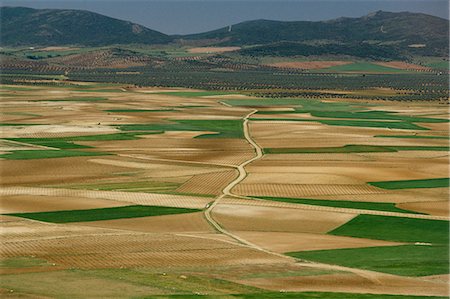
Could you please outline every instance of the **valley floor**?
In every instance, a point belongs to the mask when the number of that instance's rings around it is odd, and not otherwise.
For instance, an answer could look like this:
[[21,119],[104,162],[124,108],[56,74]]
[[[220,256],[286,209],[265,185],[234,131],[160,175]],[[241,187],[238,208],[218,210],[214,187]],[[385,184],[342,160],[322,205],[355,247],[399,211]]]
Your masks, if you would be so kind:
[[2,86],[0,143],[1,183],[1,296],[15,298],[270,298],[444,298],[449,296],[449,196],[449,113],[442,103],[295,99],[263,99],[241,95],[172,88],[130,88],[125,86],[72,82],[74,87],[24,86]]

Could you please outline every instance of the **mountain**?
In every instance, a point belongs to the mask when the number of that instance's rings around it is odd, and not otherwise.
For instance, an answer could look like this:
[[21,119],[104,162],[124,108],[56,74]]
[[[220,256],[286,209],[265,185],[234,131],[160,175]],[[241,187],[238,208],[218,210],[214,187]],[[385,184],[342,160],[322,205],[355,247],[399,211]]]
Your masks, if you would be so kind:
[[378,11],[359,18],[339,18],[334,20],[313,22],[303,21],[286,22],[282,21],[258,20],[244,22],[212,31],[184,36],[183,39],[192,40],[210,40],[220,45],[232,45],[236,46],[249,45],[263,45],[282,42],[290,42],[305,43],[311,45],[336,44],[357,45],[362,43],[367,44],[389,46],[410,53],[445,56],[448,54],[449,24],[448,20],[426,14],[403,12],[397,13]]
[[40,46],[63,45],[98,46],[121,44],[163,44],[179,40],[180,44],[235,46],[251,46],[241,50],[242,55],[294,56],[299,55],[307,56],[314,55],[345,55],[368,58],[404,59],[416,55],[447,56],[449,48],[448,43],[449,24],[448,20],[424,14],[404,12],[396,13],[379,11],[359,18],[339,18],[334,20],[313,22],[305,21],[295,21],[291,22],[263,20],[248,21],[208,32],[181,36],[169,36],[133,23],[112,18],[88,11],[51,9],[35,9],[20,7],[0,7],[1,21],[0,39],[3,46]]
[[34,9],[22,7],[0,7],[1,25],[0,39],[3,46],[38,45],[70,45],[99,46],[115,44],[129,44],[133,43],[148,44],[152,44],[165,43],[169,42],[172,38],[164,34],[133,23],[112,18],[92,12],[80,10],[52,9]]

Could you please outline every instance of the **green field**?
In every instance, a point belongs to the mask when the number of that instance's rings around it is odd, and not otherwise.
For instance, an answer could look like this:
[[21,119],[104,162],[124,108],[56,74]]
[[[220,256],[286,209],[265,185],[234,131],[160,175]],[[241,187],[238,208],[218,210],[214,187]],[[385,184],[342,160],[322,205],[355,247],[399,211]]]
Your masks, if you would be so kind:
[[[382,152],[387,152],[410,151],[448,151],[450,147],[440,146],[387,146],[365,145],[346,145],[341,147],[327,147],[285,148],[264,148],[263,151],[266,154],[290,154],[294,153],[297,154],[320,153],[359,153]],[[379,183],[369,183],[375,186]]]
[[69,141],[62,140],[58,138],[6,138],[6,140],[9,140],[19,142],[36,145],[44,146],[61,149],[76,149],[87,148],[91,148],[93,147],[82,145],[74,144],[73,142]]
[[[67,270],[14,274],[3,274],[0,283],[0,287],[9,290],[14,290],[14,295],[18,295],[22,292],[29,297],[34,295],[38,297],[55,298],[147,298],[151,294],[180,294],[177,298],[187,298],[191,296],[202,298],[194,293],[199,291],[203,294],[213,294],[211,298],[215,298],[221,294],[240,293],[261,293],[260,289],[220,279],[178,271],[140,268],[136,269],[125,268],[123,269],[109,269]],[[179,278],[185,273],[186,279]],[[166,295],[159,297],[163,299]]]
[[144,217],[177,214],[197,212],[201,210],[195,209],[179,208],[171,207],[151,206],[133,205],[131,206],[105,208],[82,210],[69,210],[46,212],[24,213],[18,213],[4,214],[7,215],[47,222],[56,223],[69,223],[76,222],[95,221]]
[[132,132],[122,133],[106,134],[98,135],[76,136],[67,137],[51,138],[5,138],[5,140],[9,140],[18,142],[51,147],[55,148],[64,149],[73,149],[88,148],[92,148],[91,146],[81,145],[76,144],[73,142],[80,141],[102,141],[125,140],[134,140],[139,139],[138,135],[144,135],[159,134],[163,131],[150,131],[148,132]]
[[449,263],[449,247],[442,245],[425,246],[421,245],[403,245],[399,246],[388,246],[327,250],[295,252],[288,253],[288,255],[298,258],[308,260],[330,264],[342,265],[343,266],[370,270],[405,276],[420,276],[444,274],[449,273],[448,265]]
[[403,189],[426,188],[444,188],[450,186],[450,178],[436,178],[434,179],[408,180],[392,181],[370,182],[368,184],[384,189],[394,190],[397,189]]
[[402,242],[422,242],[436,244],[448,244],[449,240],[449,222],[442,220],[434,220],[396,217],[373,215],[359,215],[341,226],[328,233],[332,235],[344,236]]
[[297,113],[302,113],[309,112],[313,116],[317,117],[330,118],[360,119],[365,119],[388,120],[394,120],[408,122],[436,123],[447,123],[450,121],[447,119],[432,118],[420,117],[414,117],[391,112],[383,111],[367,111],[361,112],[331,111],[315,111],[301,110],[297,110]]
[[95,156],[110,155],[109,153],[99,152],[89,152],[66,150],[20,150],[18,151],[13,151],[10,153],[0,154],[0,158],[11,160],[20,160],[37,159],[60,158],[70,157],[87,156]]
[[164,124],[126,124],[118,126],[119,129],[123,131],[140,131],[144,130],[149,131],[212,131],[219,133],[211,134],[204,134],[197,137],[198,138],[242,138],[244,137],[242,125],[242,120],[173,120],[172,123]]
[[314,199],[292,198],[270,197],[257,197],[261,199],[282,202],[311,205],[324,206],[343,208],[355,209],[370,210],[385,211],[401,213],[411,213],[418,214],[415,212],[402,209],[396,207],[394,203],[363,202],[352,201],[342,200],[326,200]]
[[2,258],[0,261],[0,269],[19,268],[41,267],[46,266],[50,266],[51,264],[47,261],[43,259],[36,258],[30,257],[14,257],[12,258]]
[[367,127],[395,129],[414,130],[429,130],[428,128],[422,127],[417,125],[413,123],[398,121],[376,121],[354,120],[345,120],[335,119],[337,120],[329,119],[309,119],[287,118],[250,118],[250,120],[255,121],[287,121],[310,122],[317,122],[328,125],[335,126]]
[[428,130],[427,128],[419,126],[414,122],[431,123],[448,123],[449,119],[444,119],[421,117],[414,117],[387,111],[367,110],[367,107],[372,105],[361,103],[355,104],[343,102],[324,102],[317,100],[300,99],[274,99],[252,100],[225,100],[224,102],[233,106],[251,106],[255,107],[264,106],[278,106],[282,105],[294,108],[292,111],[262,111],[257,113],[260,114],[272,115],[281,114],[308,113],[318,119],[280,118],[250,118],[254,121],[263,120],[301,121],[313,121],[328,125],[337,126],[371,127],[380,128],[415,130]]
[[436,61],[432,62],[426,63],[426,66],[430,67],[434,69],[443,70],[448,70],[450,69],[450,65],[448,61]]

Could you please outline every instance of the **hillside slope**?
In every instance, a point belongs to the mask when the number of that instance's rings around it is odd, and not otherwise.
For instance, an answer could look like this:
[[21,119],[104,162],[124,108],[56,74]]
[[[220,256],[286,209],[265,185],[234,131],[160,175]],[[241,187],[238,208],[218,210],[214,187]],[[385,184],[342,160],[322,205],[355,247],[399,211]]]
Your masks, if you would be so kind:
[[166,43],[172,39],[164,34],[133,23],[112,18],[88,11],[78,10],[40,9],[35,9],[20,7],[0,7],[1,21],[1,33],[0,38],[2,46],[37,45],[72,45],[95,46],[136,43],[147,44]]
[[419,13],[411,13],[407,12],[397,13],[379,11],[359,18],[340,18],[332,20],[315,22],[299,21],[292,22],[261,20],[249,21],[208,32],[184,36],[183,39],[194,40],[214,40],[217,44],[228,45],[261,45],[282,42],[298,42],[314,46],[328,44],[342,44],[355,45],[363,43],[375,45],[388,46],[403,51],[411,53],[430,55],[446,56],[448,52],[448,42],[449,24],[448,20],[437,17]]

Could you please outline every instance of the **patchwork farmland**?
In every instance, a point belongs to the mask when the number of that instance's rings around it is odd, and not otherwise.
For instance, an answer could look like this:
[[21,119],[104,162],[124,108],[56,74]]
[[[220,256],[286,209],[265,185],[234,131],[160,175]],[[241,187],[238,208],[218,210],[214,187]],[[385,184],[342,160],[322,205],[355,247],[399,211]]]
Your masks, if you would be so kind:
[[[217,92],[183,88],[133,87],[129,85],[73,82],[57,86],[2,85],[2,123],[0,151],[2,178],[1,200],[2,276],[0,283],[2,296],[77,298],[87,297],[208,298],[444,298],[448,295],[448,255],[449,119],[447,109],[438,101],[404,103],[397,101],[370,102],[356,99],[259,98],[244,92]],[[326,66],[352,71],[366,66],[334,63]],[[275,65],[286,69],[292,65]]]

